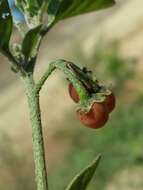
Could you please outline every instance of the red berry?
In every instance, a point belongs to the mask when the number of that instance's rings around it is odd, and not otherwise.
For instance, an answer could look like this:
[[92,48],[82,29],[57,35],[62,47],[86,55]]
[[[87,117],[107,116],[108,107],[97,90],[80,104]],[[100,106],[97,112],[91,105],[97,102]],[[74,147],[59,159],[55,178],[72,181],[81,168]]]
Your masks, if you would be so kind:
[[77,103],[77,101],[78,103],[80,99],[78,94],[76,90],[72,84],[71,82],[69,85],[69,89],[68,87],[70,97],[74,100],[73,101]]
[[116,99],[114,94],[112,92],[111,94],[107,96],[103,104],[104,104],[105,107],[108,113],[112,112],[114,110],[116,103]]
[[82,123],[90,128],[94,128],[95,129],[100,128],[104,126],[108,119],[108,114],[103,104],[101,103],[94,103],[92,106],[92,107],[88,113],[86,113],[82,111],[81,110],[77,111],[77,115],[79,119],[81,122]]

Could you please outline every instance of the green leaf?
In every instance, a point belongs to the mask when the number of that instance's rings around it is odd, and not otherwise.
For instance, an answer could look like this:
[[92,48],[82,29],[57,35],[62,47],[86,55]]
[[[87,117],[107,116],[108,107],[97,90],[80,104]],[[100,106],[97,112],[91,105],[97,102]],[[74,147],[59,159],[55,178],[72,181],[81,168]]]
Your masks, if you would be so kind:
[[31,11],[32,15],[34,10],[34,13],[38,13],[37,12],[41,7],[44,2],[48,2],[50,0],[15,0],[16,6],[24,12],[27,10]]
[[15,0],[15,3],[18,9],[19,8],[23,13],[24,11],[24,6],[25,4],[23,0]]
[[39,1],[37,0],[15,0],[16,6],[18,7],[23,11],[28,8],[29,9],[31,9],[36,8],[36,10],[39,5]]
[[79,174],[75,177],[66,189],[67,190],[86,190],[86,189],[89,184],[89,183],[91,180],[97,168],[101,158],[101,156],[97,156],[99,157],[91,164]]
[[10,38],[11,36],[13,23],[12,22],[12,16],[10,10],[9,5],[7,0],[3,0],[1,1],[0,2],[0,49],[7,51],[6,50],[8,49],[9,45]]
[[48,6],[49,0],[15,0],[16,6],[22,11],[25,18],[25,21],[29,28],[34,28],[42,23],[42,19],[44,15],[45,11],[46,11]]
[[26,61],[27,61],[32,58],[36,56],[38,50],[39,44],[41,40],[40,30],[41,30],[42,25],[40,25],[28,31],[27,34],[26,34],[22,44],[22,52],[24,56]]
[[95,11],[112,6],[115,2],[114,0],[51,0],[48,7],[48,11],[49,25],[57,22],[60,20],[68,18],[74,16]]

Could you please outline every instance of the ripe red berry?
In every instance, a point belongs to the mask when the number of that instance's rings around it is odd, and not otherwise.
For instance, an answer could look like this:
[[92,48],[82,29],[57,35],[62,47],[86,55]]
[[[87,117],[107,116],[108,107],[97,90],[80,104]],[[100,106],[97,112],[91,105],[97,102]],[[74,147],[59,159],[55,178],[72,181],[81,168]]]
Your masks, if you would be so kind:
[[94,103],[91,108],[89,112],[87,113],[84,112],[80,110],[77,111],[77,115],[79,119],[81,122],[82,123],[90,128],[91,128],[95,129],[100,128],[104,126],[108,119],[108,114],[103,104],[101,103]]
[[76,90],[72,84],[73,83],[69,83],[69,89],[68,87],[70,97],[74,100],[73,101],[77,103],[77,101],[78,103],[80,99],[78,94]]
[[108,113],[112,112],[114,110],[116,103],[116,99],[114,94],[112,93],[109,95],[108,95],[103,103]]

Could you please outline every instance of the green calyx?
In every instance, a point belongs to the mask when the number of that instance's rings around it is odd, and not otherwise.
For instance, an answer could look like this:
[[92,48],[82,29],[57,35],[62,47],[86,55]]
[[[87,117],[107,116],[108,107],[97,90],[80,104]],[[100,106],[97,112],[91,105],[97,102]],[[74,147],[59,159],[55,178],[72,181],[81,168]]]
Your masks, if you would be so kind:
[[[82,69],[76,65],[70,62],[68,62],[68,67],[73,76],[72,78],[68,78],[74,87],[79,96],[80,101],[79,101],[77,109],[83,110],[85,112],[89,112],[89,111],[94,103],[97,102],[97,103],[101,103],[105,101],[106,97],[112,93],[106,86],[101,85],[91,71],[84,67]],[[76,82],[75,80],[76,77]]]
[[87,99],[84,99],[86,100],[82,102],[80,101],[77,107],[77,110],[81,110],[86,113],[88,113],[95,102],[96,103],[103,103],[105,101],[106,97],[112,93],[111,91],[107,89],[106,91],[102,92],[98,92],[94,94],[92,94],[92,96]]

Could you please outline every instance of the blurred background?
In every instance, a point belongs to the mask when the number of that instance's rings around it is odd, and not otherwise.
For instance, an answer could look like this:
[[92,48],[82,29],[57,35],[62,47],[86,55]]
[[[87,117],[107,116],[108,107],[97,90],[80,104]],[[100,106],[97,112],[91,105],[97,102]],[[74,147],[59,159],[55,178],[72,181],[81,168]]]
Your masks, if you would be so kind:
[[[97,130],[91,130],[81,125],[76,116],[76,106],[70,98],[68,94],[68,84],[63,74],[57,71],[46,83],[41,93],[41,105],[46,153],[46,159],[48,167],[49,183],[52,190],[60,190],[64,189],[74,175],[82,169],[100,153],[102,153],[103,157],[97,172],[88,189],[89,190],[143,190],[143,153],[142,149],[143,145],[143,88],[142,84],[143,78],[143,9],[143,1],[139,0],[116,0],[117,4],[112,8],[66,20],[57,24],[44,39],[41,47],[35,74],[35,78],[38,79],[47,67],[49,62],[59,58],[63,58],[74,62],[81,66],[85,66],[91,69],[100,80],[106,84],[112,87],[117,97],[117,104],[115,112],[111,114],[109,122],[103,129]],[[0,54],[0,159],[0,189],[5,190],[31,190],[36,189],[34,181],[34,169],[30,125],[27,104],[22,85],[18,77],[10,71],[10,66],[6,58]],[[18,40],[18,35],[14,30],[13,39]],[[22,19],[20,13],[13,12],[20,19]]]

